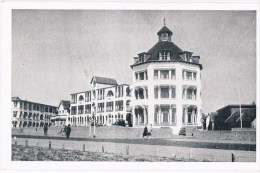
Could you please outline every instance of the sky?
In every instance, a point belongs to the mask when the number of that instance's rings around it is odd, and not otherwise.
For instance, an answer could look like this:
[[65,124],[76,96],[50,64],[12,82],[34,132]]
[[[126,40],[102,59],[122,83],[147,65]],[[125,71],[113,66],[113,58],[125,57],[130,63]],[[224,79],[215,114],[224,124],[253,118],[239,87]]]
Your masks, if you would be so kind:
[[[130,67],[133,62],[133,58],[139,53],[147,51],[158,41],[157,33],[163,26],[163,19],[165,18],[167,27],[173,31],[172,41],[183,50],[191,51],[195,55],[200,55],[200,62],[203,66],[202,75],[202,109],[204,113],[213,112],[229,104],[250,104],[256,101],[256,11],[179,11],[173,10],[169,11],[135,10],[35,10],[13,10],[12,17],[12,96],[19,96],[21,99],[58,106],[60,100],[70,100],[70,94],[90,89],[90,81],[93,76],[99,76],[115,78],[119,84],[132,84],[132,71]],[[240,88],[240,95],[241,99],[239,100],[238,88]]]

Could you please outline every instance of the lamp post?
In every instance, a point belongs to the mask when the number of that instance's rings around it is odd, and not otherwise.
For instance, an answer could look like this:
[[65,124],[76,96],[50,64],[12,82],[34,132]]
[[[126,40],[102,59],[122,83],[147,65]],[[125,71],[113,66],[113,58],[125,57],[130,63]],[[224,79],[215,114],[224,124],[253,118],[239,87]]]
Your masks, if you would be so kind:
[[93,110],[93,114],[92,112],[93,116],[94,125],[93,130],[93,138],[95,138],[95,121],[96,117],[95,119],[96,112],[96,108],[95,103],[92,104]]

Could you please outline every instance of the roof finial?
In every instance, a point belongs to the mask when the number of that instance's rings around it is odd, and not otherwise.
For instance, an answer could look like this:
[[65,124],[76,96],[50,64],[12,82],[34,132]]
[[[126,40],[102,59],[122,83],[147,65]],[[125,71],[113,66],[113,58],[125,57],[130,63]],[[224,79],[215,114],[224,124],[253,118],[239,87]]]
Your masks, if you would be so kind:
[[165,17],[164,20],[164,27],[166,25],[165,21]]

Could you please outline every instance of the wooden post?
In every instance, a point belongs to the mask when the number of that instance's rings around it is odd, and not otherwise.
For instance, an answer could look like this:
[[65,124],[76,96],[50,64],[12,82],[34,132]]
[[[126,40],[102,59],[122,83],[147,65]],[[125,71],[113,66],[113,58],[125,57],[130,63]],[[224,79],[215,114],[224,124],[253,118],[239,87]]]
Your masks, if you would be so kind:
[[51,141],[49,141],[49,149],[51,149]]
[[104,153],[104,145],[102,143],[102,153]]
[[128,157],[129,153],[129,146],[126,146],[126,154]]
[[14,139],[14,143],[17,147],[17,140],[15,136]]
[[62,143],[62,150],[66,149],[65,148],[64,143]]
[[234,162],[235,162],[235,156],[232,152],[231,154],[231,161]]
[[189,153],[189,162],[191,160],[192,156],[192,148],[190,148]]
[[87,151],[85,149],[85,144],[83,144],[83,152]]
[[26,138],[25,143],[26,147],[28,147],[28,140]]

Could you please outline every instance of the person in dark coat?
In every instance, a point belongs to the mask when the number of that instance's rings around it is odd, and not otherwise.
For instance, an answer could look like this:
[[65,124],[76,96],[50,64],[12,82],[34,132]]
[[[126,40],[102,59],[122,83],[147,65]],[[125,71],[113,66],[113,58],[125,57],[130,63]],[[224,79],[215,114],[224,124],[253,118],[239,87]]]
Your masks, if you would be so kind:
[[66,129],[66,138],[69,138],[71,132],[71,128],[69,123]]
[[145,126],[143,134],[143,140],[145,136],[148,136],[148,131],[147,126]]
[[44,135],[47,135],[48,127],[46,123],[44,126]]

